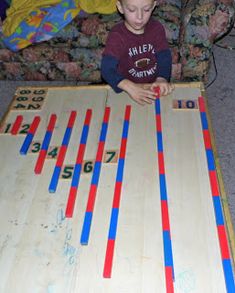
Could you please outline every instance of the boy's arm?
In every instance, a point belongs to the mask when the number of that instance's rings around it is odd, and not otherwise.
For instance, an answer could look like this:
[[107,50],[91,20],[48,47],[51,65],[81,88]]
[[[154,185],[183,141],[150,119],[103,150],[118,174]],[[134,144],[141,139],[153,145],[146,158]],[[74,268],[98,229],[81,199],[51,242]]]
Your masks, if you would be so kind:
[[172,58],[170,49],[167,49],[156,53],[157,65],[157,71],[158,77],[162,77],[163,78],[169,82],[171,77],[172,62]]
[[152,91],[155,87],[159,86],[161,95],[165,96],[172,92],[174,88],[173,84],[168,83],[170,82],[172,65],[172,58],[170,49],[166,49],[156,53],[157,65],[157,71],[158,77],[157,77],[155,82],[154,82],[151,87]]
[[101,74],[103,78],[113,89],[116,93],[118,93],[122,92],[122,89],[118,87],[118,84],[125,78],[120,74],[119,74],[117,69],[118,65],[118,60],[114,57],[109,55],[105,55],[102,57],[101,64]]
[[130,97],[133,100],[139,104],[142,105],[148,104],[152,104],[155,99],[155,94],[153,90],[151,89],[150,88],[149,84],[143,84],[135,83],[127,79],[123,79],[118,85],[118,87],[125,91]]
[[101,72],[102,76],[107,83],[111,86],[116,93],[121,93],[119,92],[125,91],[133,100],[142,105],[147,104],[151,104],[153,99],[155,98],[155,95],[153,91],[144,87],[144,85],[138,84],[135,83],[129,80],[124,78],[121,74],[119,74],[117,69],[118,65],[118,60],[115,58],[109,55],[104,55],[101,62]]

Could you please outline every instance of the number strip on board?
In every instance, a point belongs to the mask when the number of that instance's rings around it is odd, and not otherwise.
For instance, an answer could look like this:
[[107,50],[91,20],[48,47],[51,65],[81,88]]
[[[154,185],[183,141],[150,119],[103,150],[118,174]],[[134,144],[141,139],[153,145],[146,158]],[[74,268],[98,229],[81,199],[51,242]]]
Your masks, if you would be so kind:
[[109,118],[110,114],[110,107],[106,107],[105,110],[101,129],[98,147],[97,150],[95,162],[93,175],[92,176],[89,194],[87,204],[84,220],[81,237],[80,242],[83,245],[87,245],[89,240],[90,231],[95,202],[99,179],[101,168],[102,161],[104,150],[105,143],[108,127]]
[[86,113],[82,132],[79,146],[77,155],[76,162],[74,169],[73,174],[71,185],[68,199],[67,204],[65,215],[67,217],[72,217],[76,198],[79,183],[80,179],[80,176],[82,168],[82,164],[86,147],[87,140],[89,129],[92,114],[92,110],[88,109]]
[[44,137],[41,148],[39,153],[38,158],[36,162],[34,170],[35,174],[41,174],[47,153],[50,143],[53,132],[55,125],[57,117],[55,114],[52,114],[50,118],[50,120],[47,127],[47,130]]
[[166,288],[166,293],[174,293],[174,284],[173,286],[174,278],[174,269],[172,248],[170,228],[169,212],[168,205],[168,200],[166,179],[165,172],[164,155],[163,140],[162,131],[161,110],[159,90],[157,90],[156,93],[155,107],[156,127],[157,148],[158,154],[159,179],[160,187],[161,206],[162,222],[162,232],[163,236],[164,256],[165,272]]
[[123,179],[124,167],[126,152],[126,148],[128,135],[130,116],[131,110],[131,106],[127,105],[126,107],[123,126],[122,136],[118,163],[117,170],[115,186],[113,200],[111,216],[107,245],[104,265],[103,276],[105,278],[111,278],[114,250],[116,236],[119,211],[121,195],[122,183]]
[[30,146],[30,145],[32,142],[33,138],[35,134],[41,119],[40,116],[35,116],[27,134],[20,150],[20,154],[22,155],[26,155]]
[[64,160],[69,142],[73,127],[76,117],[77,112],[75,111],[71,111],[66,130],[64,134],[63,140],[61,145],[56,163],[54,170],[49,187],[49,191],[50,193],[54,193],[55,192],[57,187],[60,174],[61,170]]
[[206,113],[205,108],[205,102],[202,96],[198,98],[202,129],[203,133],[204,143],[206,154],[208,169],[210,183],[211,191],[213,202],[217,228],[217,232],[219,240],[223,268],[226,286],[228,293],[235,293],[235,286],[230,254],[228,241],[226,233],[226,229],[224,223],[224,219],[222,207],[221,202],[219,187],[216,170],[214,157],[213,153],[212,148],[211,138],[208,126],[208,122]]

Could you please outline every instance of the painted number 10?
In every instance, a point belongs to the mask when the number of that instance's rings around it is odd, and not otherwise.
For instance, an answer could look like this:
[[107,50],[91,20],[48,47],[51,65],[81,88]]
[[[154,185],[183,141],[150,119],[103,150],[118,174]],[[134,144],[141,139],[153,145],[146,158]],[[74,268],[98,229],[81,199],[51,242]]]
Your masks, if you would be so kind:
[[188,110],[198,109],[198,105],[196,100],[173,100],[173,108],[176,109],[186,109],[184,110],[190,109]]

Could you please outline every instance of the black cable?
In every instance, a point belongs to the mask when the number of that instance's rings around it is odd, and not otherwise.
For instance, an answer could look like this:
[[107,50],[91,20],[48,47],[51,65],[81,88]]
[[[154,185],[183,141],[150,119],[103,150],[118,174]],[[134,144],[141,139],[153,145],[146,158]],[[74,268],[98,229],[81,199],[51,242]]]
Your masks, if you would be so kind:
[[[229,45],[225,43],[223,43],[224,34],[220,39],[215,42],[214,45],[220,48],[225,49],[231,50],[235,50],[235,46],[233,45]],[[226,36],[234,38],[232,37],[235,37],[234,30],[235,32],[235,25],[233,24],[231,28],[226,35]]]
[[216,64],[215,57],[213,51],[212,52],[212,57],[214,69],[215,71],[215,75],[211,82],[205,86],[206,89],[212,85],[215,81],[217,77],[218,73]]
[[[227,43],[223,43],[223,41],[220,41],[220,40],[214,44],[216,46],[223,49],[234,50],[235,50],[235,46],[226,44]],[[226,36],[231,37],[233,37],[231,38],[235,37],[235,34],[231,33],[230,33]]]
[[[204,87],[207,88],[211,86],[214,82],[216,79],[218,74],[215,58],[213,51],[212,52],[213,63],[215,71],[215,76],[211,82]],[[228,45],[226,44],[222,44],[219,42],[215,43],[214,44],[214,45],[220,48],[228,50],[235,50],[235,46]],[[235,37],[235,34],[231,33],[231,30],[230,33],[227,35],[230,37]],[[235,27],[234,25],[232,29],[234,29]]]
[[220,48],[230,50],[235,50],[235,46],[233,46],[225,44],[224,45],[216,43],[215,45]]

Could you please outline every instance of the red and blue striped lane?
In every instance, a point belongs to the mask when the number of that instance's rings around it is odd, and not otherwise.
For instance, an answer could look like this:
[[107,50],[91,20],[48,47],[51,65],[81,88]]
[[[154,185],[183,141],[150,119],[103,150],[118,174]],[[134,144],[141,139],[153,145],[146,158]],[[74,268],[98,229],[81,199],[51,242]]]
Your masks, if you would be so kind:
[[223,269],[227,292],[230,293],[235,293],[235,287],[233,271],[232,267],[230,254],[228,242],[224,220],[223,212],[221,202],[219,185],[218,183],[216,169],[214,157],[212,149],[211,137],[210,132],[208,126],[208,122],[205,107],[205,102],[202,96],[198,98],[202,129],[203,133],[204,143],[206,154],[210,184],[213,203],[218,235],[222,260]]
[[49,191],[50,193],[54,193],[55,192],[57,187],[60,174],[64,160],[67,150],[71,135],[74,123],[76,118],[77,112],[75,111],[71,111],[71,112],[66,129],[65,133],[63,138],[61,147],[60,147],[58,156],[54,170],[49,187]]
[[22,155],[26,155],[30,146],[30,145],[32,142],[33,138],[35,134],[41,119],[40,116],[35,116],[32,123],[31,124],[28,132],[24,141],[20,150],[20,154]]
[[122,184],[123,180],[124,168],[126,152],[126,148],[128,136],[129,124],[130,122],[131,106],[127,104],[125,111],[124,121],[123,126],[121,143],[120,147],[120,151],[117,169],[116,179],[113,199],[111,216],[109,230],[107,245],[103,273],[103,278],[111,278],[114,252],[117,228],[120,203],[121,195]]
[[92,177],[90,187],[88,198],[85,215],[83,225],[80,241],[81,245],[87,245],[89,240],[90,231],[92,220],[93,215],[96,196],[99,180],[103,155],[107,132],[110,113],[110,107],[106,107],[105,110],[101,129],[98,146],[96,156],[94,167],[94,171]]
[[163,140],[162,131],[161,110],[160,99],[158,91],[156,91],[157,95],[156,94],[155,106],[156,128],[157,147],[158,157],[159,180],[160,186],[161,209],[162,219],[162,229],[163,237],[164,257],[165,273],[166,289],[166,293],[174,293],[174,284],[173,286],[174,278],[174,269],[172,248],[170,228],[169,214],[168,207],[168,200],[166,178],[165,174],[164,155]]
[[41,174],[47,153],[50,143],[53,132],[55,125],[57,117],[55,114],[52,114],[49,121],[47,128],[42,144],[35,166],[34,170],[35,174]]
[[72,217],[76,198],[78,188],[82,169],[82,165],[88,136],[91,119],[92,114],[92,110],[88,109],[86,113],[82,132],[80,140],[79,148],[78,149],[76,161],[74,169],[73,174],[70,190],[68,198],[66,210],[65,215],[67,217]]

